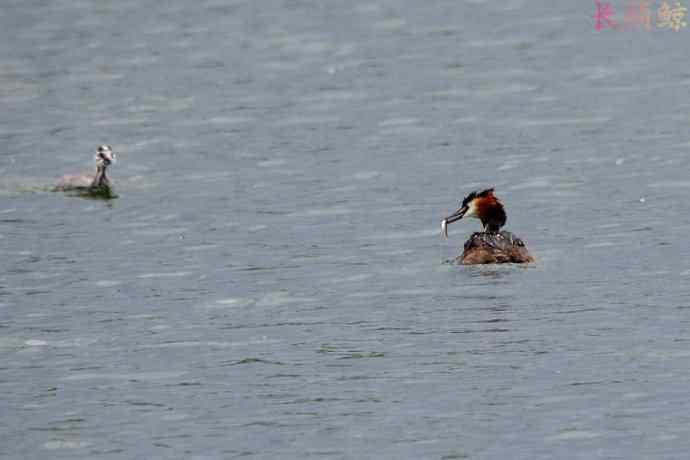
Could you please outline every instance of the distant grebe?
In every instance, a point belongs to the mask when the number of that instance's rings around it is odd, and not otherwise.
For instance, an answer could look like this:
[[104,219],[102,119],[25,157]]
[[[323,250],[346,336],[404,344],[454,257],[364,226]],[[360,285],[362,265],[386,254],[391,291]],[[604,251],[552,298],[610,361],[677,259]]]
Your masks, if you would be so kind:
[[456,261],[463,264],[529,263],[534,261],[523,242],[509,231],[499,231],[505,225],[507,218],[503,205],[494,194],[494,188],[481,191],[472,192],[464,199],[461,206],[456,212],[442,220],[441,226],[443,235],[448,238],[447,225],[465,217],[474,217],[480,220],[484,231],[473,233],[465,243],[462,255],[457,257]]
[[115,162],[115,155],[109,145],[100,145],[95,156],[96,164],[96,171],[95,175],[88,174],[63,176],[54,187],[54,191],[62,191],[67,192],[71,191],[89,194],[111,194],[111,183],[106,174],[106,170],[109,165]]

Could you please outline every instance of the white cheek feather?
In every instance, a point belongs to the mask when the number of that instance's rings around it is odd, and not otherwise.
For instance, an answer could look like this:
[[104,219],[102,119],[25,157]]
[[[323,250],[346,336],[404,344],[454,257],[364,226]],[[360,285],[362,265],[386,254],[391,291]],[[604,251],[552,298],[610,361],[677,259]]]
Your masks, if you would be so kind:
[[465,217],[477,217],[476,211],[477,212],[476,202],[474,201],[473,201],[469,204],[468,209],[469,210],[465,213]]

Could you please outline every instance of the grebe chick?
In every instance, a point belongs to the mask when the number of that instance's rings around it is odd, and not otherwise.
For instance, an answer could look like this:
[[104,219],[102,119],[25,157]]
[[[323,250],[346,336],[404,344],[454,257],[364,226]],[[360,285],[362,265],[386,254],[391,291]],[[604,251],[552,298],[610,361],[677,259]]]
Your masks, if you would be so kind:
[[58,182],[54,188],[54,191],[71,192],[75,192],[93,195],[103,195],[112,196],[111,183],[106,174],[107,167],[111,164],[115,162],[115,155],[109,145],[100,145],[95,156],[96,164],[96,171],[95,175],[88,174],[76,175],[64,175]]
[[529,263],[534,261],[523,242],[510,232],[499,230],[505,225],[507,218],[503,205],[494,194],[494,188],[470,193],[463,201],[460,208],[450,216],[446,217],[441,223],[443,235],[448,238],[447,225],[466,217],[474,217],[480,220],[484,231],[473,233],[465,243],[462,255],[456,258],[457,262],[468,265],[475,264],[520,263]]

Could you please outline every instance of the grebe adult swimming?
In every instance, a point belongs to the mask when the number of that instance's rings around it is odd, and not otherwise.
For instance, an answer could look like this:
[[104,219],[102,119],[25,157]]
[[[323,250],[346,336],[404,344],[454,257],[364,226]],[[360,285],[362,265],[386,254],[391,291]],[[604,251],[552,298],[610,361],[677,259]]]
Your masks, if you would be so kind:
[[465,243],[462,255],[457,257],[455,261],[464,264],[529,263],[534,261],[523,242],[509,231],[499,231],[505,225],[507,218],[503,205],[494,194],[494,188],[484,190],[472,192],[464,199],[460,208],[450,216],[446,217],[441,223],[443,235],[448,238],[447,225],[465,217],[474,217],[480,220],[484,231],[473,233]]
[[111,183],[106,174],[106,169],[110,164],[115,162],[115,155],[109,145],[100,145],[95,156],[96,164],[96,174],[68,175],[63,176],[54,187],[54,191],[75,192],[93,195],[99,195],[112,196]]

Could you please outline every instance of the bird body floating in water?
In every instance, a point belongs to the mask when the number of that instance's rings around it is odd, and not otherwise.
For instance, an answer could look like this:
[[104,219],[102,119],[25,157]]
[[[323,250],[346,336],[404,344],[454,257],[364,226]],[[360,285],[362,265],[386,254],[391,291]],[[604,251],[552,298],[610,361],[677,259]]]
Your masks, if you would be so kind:
[[100,145],[95,156],[96,164],[96,171],[95,175],[90,174],[72,175],[64,175],[58,182],[52,191],[67,192],[74,192],[79,194],[92,196],[113,197],[115,196],[112,191],[112,184],[106,174],[107,167],[115,162],[115,155],[109,145]]
[[505,224],[508,217],[502,204],[494,194],[494,188],[472,192],[464,199],[459,209],[451,215],[442,220],[441,225],[443,236],[448,237],[447,225],[466,217],[474,217],[481,221],[483,228],[483,232],[476,232],[465,242],[463,253],[456,258],[457,262],[468,265],[479,264],[520,263],[529,263],[534,261],[522,240],[509,232],[501,229]]

